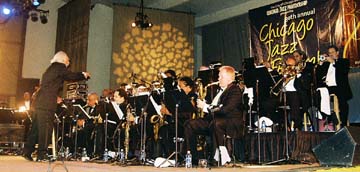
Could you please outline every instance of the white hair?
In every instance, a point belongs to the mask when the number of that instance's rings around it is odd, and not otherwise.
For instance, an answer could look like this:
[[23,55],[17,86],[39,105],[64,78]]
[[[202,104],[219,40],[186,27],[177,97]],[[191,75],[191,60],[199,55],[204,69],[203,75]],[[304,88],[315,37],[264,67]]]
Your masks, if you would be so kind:
[[57,63],[62,63],[66,64],[65,63],[66,58],[68,58],[67,54],[65,52],[61,51],[60,51],[58,52],[57,52],[51,60],[50,62],[52,63],[59,62]]

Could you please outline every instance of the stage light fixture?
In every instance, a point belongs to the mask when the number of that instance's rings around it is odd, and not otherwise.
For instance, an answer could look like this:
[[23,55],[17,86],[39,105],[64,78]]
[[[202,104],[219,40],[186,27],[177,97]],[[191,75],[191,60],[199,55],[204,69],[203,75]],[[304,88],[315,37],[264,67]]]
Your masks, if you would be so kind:
[[45,12],[40,12],[40,20],[42,24],[46,24],[48,21],[47,17],[47,13]]
[[31,12],[30,15],[30,17],[33,22],[37,22],[39,18],[37,12]]
[[32,5],[37,6],[41,5],[39,4],[41,3],[37,0],[32,0]]
[[11,9],[5,6],[3,6],[1,12],[2,10],[2,14],[6,15],[10,15],[11,13]]
[[144,9],[143,0],[141,0],[140,9],[139,7],[139,12],[137,12],[135,18],[134,23],[133,21],[131,25],[133,28],[137,27],[142,29],[146,29],[152,27],[152,23],[150,21],[149,17],[145,14],[144,13]]

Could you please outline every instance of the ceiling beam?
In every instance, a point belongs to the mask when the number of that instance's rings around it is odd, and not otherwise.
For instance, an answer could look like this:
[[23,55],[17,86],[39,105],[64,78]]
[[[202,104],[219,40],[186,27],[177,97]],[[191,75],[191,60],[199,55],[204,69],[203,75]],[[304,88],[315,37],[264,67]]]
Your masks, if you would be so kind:
[[250,0],[243,3],[241,3],[232,7],[226,8],[203,16],[197,17],[195,17],[195,27],[199,27],[213,23],[223,20],[233,17],[243,14],[247,13],[249,9],[252,9],[278,2],[282,0],[265,0],[267,1],[261,0]]
[[167,9],[180,5],[189,1],[191,0],[157,0],[153,2],[145,5],[146,7],[150,8],[163,9]]

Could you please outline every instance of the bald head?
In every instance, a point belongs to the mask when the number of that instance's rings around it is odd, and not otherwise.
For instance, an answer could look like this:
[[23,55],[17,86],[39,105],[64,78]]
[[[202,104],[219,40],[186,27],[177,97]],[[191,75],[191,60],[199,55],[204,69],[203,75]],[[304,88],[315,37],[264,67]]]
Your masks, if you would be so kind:
[[95,93],[90,93],[89,95],[88,93],[87,101],[87,105],[94,107],[98,102],[98,95]]

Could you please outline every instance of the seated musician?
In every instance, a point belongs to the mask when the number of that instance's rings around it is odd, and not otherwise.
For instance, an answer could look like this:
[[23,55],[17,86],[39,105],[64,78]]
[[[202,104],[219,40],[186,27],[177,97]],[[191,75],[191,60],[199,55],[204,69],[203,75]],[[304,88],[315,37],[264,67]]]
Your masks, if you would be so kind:
[[[115,90],[113,100],[107,105],[106,110],[108,113],[108,138],[117,138],[117,129],[120,129],[121,139],[121,144],[120,142],[121,148],[119,149],[124,149],[125,153],[129,157],[133,156],[135,151],[136,145],[137,147],[135,137],[137,137],[137,128],[133,125],[135,121],[135,118],[131,112],[130,105],[128,102],[128,93],[122,88]],[[109,140],[108,143],[109,143],[108,148],[110,150],[116,151],[117,145],[115,143],[119,142],[116,140]],[[128,138],[131,143],[124,143],[125,132],[129,132],[130,137]],[[126,131],[126,125],[130,125],[129,131]],[[127,151],[131,151],[129,155]],[[104,117],[101,118],[105,119]]]
[[84,113],[80,113],[80,114],[77,121],[78,133],[78,146],[86,149],[89,156],[92,156],[94,152],[94,143],[92,135],[95,128],[94,119],[98,117],[101,110],[99,109],[101,109],[98,104],[99,98],[97,94],[95,93],[89,93],[87,97],[87,104],[83,107],[88,116]]
[[[213,115],[209,114],[202,119],[189,120],[184,124],[185,132],[185,138],[187,142],[187,148],[192,152],[193,158],[193,163],[197,163],[198,157],[199,157],[196,152],[196,135],[210,135],[213,141],[214,149],[220,148],[220,150],[224,150],[224,136],[227,135],[233,138],[239,138],[243,136],[244,124],[243,116],[242,111],[242,93],[239,87],[235,82],[235,71],[233,67],[229,66],[222,66],[219,70],[219,84],[220,88],[218,92],[210,104],[209,104],[203,100],[197,100],[197,106],[202,109],[205,113],[213,112]],[[227,151],[221,151],[221,155],[227,158],[221,159],[222,165],[231,160]],[[214,157],[215,159],[219,160],[218,157]]]
[[178,79],[178,85],[180,88],[180,90],[167,91],[165,94],[165,106],[160,110],[164,114],[170,115],[169,125],[165,125],[160,128],[159,133],[160,138],[164,143],[164,150],[166,155],[172,151],[174,147],[173,137],[175,136],[175,105],[178,104],[178,138],[184,138],[184,130],[183,126],[185,121],[189,120],[196,111],[195,101],[197,97],[196,93],[194,91],[194,81],[189,77],[185,76]]

